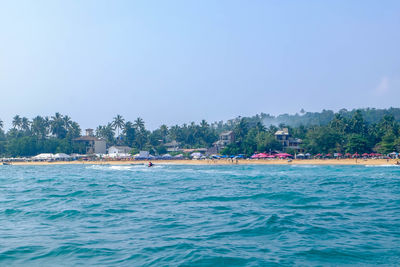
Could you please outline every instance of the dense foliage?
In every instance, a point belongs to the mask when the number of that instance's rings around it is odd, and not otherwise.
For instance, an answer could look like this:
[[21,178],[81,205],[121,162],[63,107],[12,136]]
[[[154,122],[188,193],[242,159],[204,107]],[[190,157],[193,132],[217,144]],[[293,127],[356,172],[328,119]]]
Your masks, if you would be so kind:
[[[319,113],[303,112],[291,116],[286,114],[275,117],[264,113],[252,117],[244,118],[239,117],[225,123],[221,121],[210,124],[204,120],[198,124],[194,123],[170,126],[162,125],[157,129],[150,131],[145,127],[145,123],[140,117],[133,121],[125,121],[123,117],[118,114],[109,124],[97,126],[95,135],[106,140],[108,146],[115,145],[124,145],[132,147],[134,151],[148,150],[156,154],[166,153],[166,143],[177,140],[182,148],[211,148],[221,132],[229,130],[233,131],[235,135],[235,142],[224,149],[221,153],[228,154],[243,154],[250,155],[255,152],[266,152],[282,149],[281,144],[275,140],[274,134],[279,128],[288,127],[292,136],[303,140],[302,147],[311,154],[322,153],[344,152],[355,153],[373,152],[388,153],[400,149],[400,108],[383,109],[341,110],[337,113],[325,110]],[[26,117],[14,116],[12,123],[12,128],[4,132],[3,123],[0,119],[0,156],[30,156],[42,153],[83,153],[86,149],[73,140],[81,135],[80,126],[69,117],[57,113],[50,118],[38,116],[30,120]]]

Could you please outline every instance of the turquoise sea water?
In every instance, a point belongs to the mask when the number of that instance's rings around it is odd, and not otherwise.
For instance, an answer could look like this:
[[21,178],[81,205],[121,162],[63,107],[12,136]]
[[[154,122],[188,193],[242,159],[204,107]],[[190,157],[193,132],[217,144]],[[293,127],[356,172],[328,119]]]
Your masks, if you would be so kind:
[[400,167],[329,166],[157,166],[150,168],[143,166],[100,166],[66,165],[62,166],[0,166],[0,265],[51,266],[103,265],[108,266],[226,266],[317,265],[400,265]]

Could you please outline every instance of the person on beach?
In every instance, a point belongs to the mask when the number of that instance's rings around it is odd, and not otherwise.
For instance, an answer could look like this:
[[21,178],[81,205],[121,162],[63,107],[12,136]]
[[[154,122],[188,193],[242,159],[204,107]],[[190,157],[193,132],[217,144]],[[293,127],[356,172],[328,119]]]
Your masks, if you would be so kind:
[[150,161],[149,160],[148,167],[152,167],[153,165],[154,164]]

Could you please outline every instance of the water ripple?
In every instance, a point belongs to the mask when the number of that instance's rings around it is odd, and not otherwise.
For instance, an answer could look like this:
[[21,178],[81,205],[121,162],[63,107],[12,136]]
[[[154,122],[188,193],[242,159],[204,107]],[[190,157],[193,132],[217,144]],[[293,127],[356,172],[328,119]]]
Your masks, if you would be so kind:
[[400,261],[400,167],[330,166],[157,166],[151,169],[145,166],[81,165],[61,166],[0,166],[0,265],[51,266],[101,265],[106,266],[249,266],[300,265],[304,266],[325,265],[397,265]]

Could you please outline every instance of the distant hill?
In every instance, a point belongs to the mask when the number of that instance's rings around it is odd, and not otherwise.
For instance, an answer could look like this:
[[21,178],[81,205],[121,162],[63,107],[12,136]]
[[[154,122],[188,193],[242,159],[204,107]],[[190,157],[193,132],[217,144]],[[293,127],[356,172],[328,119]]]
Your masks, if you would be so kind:
[[[293,127],[304,126],[317,126],[326,125],[335,117],[335,112],[331,110],[323,110],[320,112],[304,112],[293,114],[283,114],[276,116],[264,113],[258,114],[254,116],[250,117],[245,117],[250,126],[254,125],[258,122],[262,122],[267,127],[271,125],[280,126],[278,125],[282,124]],[[356,111],[357,110],[361,110],[364,120],[369,124],[376,123],[380,121],[385,115],[393,115],[396,121],[400,122],[400,108],[379,109],[373,108],[365,108],[363,109],[354,109],[352,110],[342,109],[336,112],[347,118],[351,118]],[[233,125],[242,118],[240,117],[227,121],[226,126]]]

